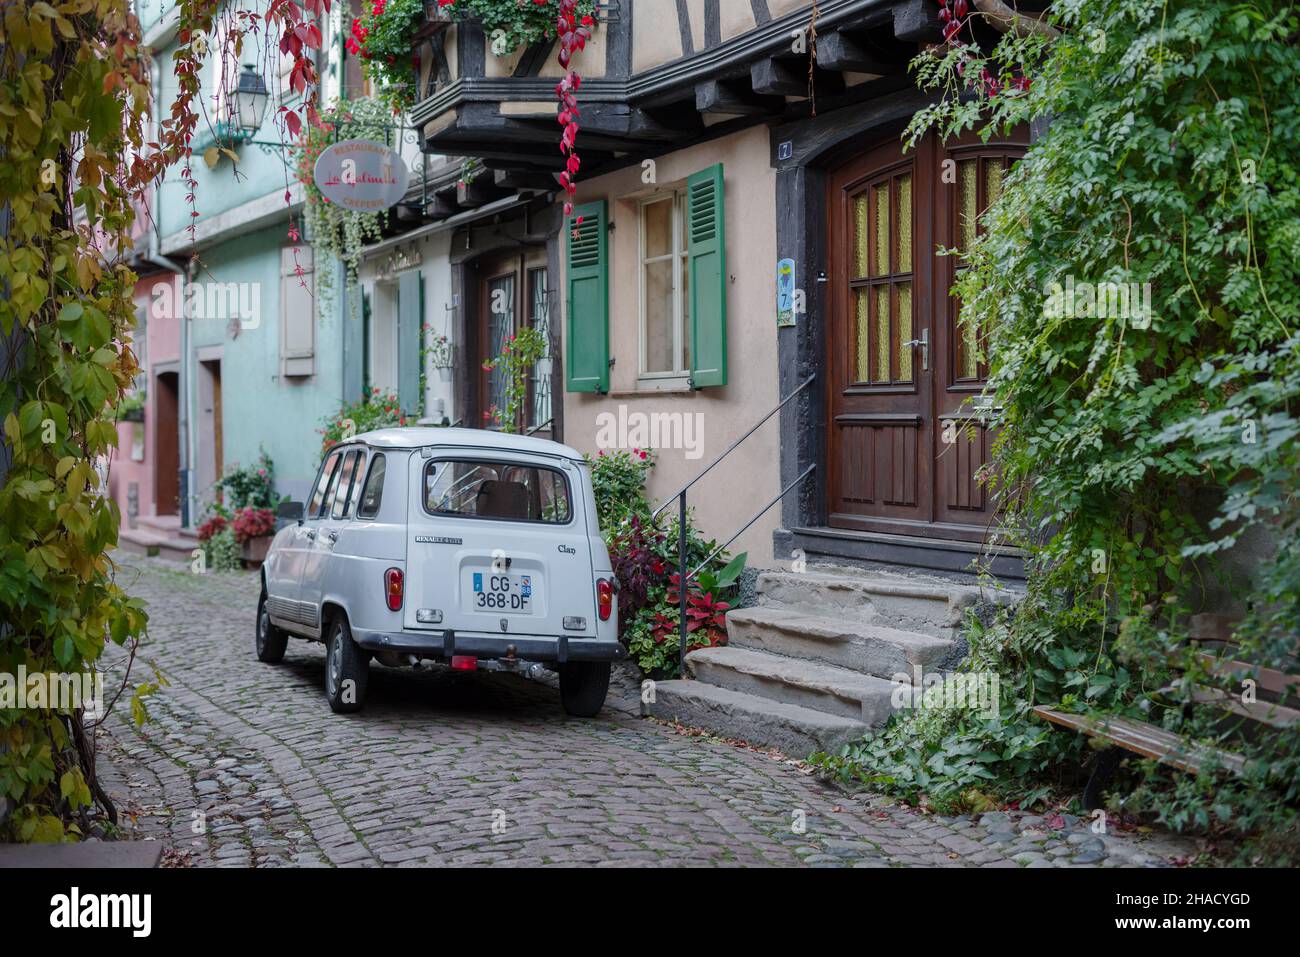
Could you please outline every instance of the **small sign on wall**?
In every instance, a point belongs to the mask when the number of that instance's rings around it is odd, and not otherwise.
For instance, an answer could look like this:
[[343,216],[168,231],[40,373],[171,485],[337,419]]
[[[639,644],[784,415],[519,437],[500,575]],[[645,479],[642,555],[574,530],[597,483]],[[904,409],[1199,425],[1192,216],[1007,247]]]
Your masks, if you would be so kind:
[[385,145],[367,140],[353,139],[339,142],[326,149],[316,161],[313,174],[315,183],[327,200],[345,209],[356,211],[376,211],[386,209],[397,203],[406,192],[409,173],[400,155]]
[[777,327],[790,327],[796,325],[798,291],[795,287],[795,260],[787,258],[779,261],[776,268],[776,293]]

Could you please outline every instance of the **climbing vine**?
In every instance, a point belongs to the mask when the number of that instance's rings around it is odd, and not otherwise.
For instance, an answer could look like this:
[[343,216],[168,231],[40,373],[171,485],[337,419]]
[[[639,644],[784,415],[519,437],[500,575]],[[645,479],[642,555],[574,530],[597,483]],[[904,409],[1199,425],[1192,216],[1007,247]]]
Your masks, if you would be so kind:
[[[94,729],[102,717],[86,711],[85,702],[13,700],[14,675],[93,675],[108,642],[124,647],[129,663],[148,622],[144,607],[116,582],[113,549],[121,519],[96,470],[118,441],[112,414],[139,369],[131,344],[136,276],[126,263],[137,199],[171,167],[178,166],[192,222],[199,215],[190,144],[204,114],[201,69],[212,55],[237,64],[244,42],[261,42],[293,61],[286,80],[303,107],[278,106],[274,122],[290,138],[317,120],[311,98],[317,81],[312,51],[321,46],[317,21],[328,13],[328,0],[273,0],[256,10],[226,9],[222,43],[209,46],[219,8],[218,0],[184,0],[177,6],[177,48],[170,65],[150,66],[137,20],[126,0],[19,0],[5,4],[0,22],[0,292],[0,419],[3,423],[0,483],[0,679],[0,726],[0,840],[74,840],[99,823],[115,823],[115,809],[95,778]],[[177,96],[151,130],[150,71],[167,68],[177,77]],[[144,697],[159,686],[158,677],[130,688],[130,707],[137,720],[145,718]],[[105,688],[108,709],[133,679],[128,668],[119,688]]]

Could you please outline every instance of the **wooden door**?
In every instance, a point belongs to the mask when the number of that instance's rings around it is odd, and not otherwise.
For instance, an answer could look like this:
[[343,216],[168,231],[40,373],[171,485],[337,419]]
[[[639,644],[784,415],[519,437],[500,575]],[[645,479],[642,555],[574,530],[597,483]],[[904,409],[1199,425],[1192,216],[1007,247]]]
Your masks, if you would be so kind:
[[905,157],[893,139],[861,154],[831,175],[829,202],[830,326],[828,330],[830,525],[870,531],[897,530],[931,521],[931,379],[923,365],[923,352],[914,344],[929,337],[931,260],[921,253],[931,246],[931,192],[920,170],[932,162],[928,147]]
[[930,135],[906,153],[896,137],[864,151],[830,174],[828,185],[829,326],[827,330],[828,410],[828,521],[831,527],[972,541],[985,539],[993,511],[992,497],[977,476],[988,460],[989,431],[970,405],[984,385],[987,368],[979,359],[979,337],[956,327],[959,304],[948,295],[959,260],[936,251],[970,243],[976,218],[1000,187],[1002,174],[1022,148],[1023,139],[984,144],[961,141],[945,147]]

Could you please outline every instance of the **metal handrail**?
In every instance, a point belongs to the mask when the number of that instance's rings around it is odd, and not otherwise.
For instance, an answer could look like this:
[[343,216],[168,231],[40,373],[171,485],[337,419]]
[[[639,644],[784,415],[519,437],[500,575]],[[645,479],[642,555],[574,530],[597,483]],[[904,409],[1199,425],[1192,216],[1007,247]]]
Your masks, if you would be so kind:
[[651,515],[651,522],[656,522],[661,512],[676,499],[678,503],[678,574],[679,628],[679,675],[685,675],[684,661],[688,634],[687,599],[689,582],[699,574],[700,570],[731,544],[775,504],[816,469],[815,463],[809,466],[722,545],[716,549],[699,566],[687,573],[686,561],[687,491],[791,400],[809,386],[816,378],[815,372],[806,379],[674,495],[665,500]]
[[676,493],[665,500],[652,514],[652,519],[657,517],[662,510],[674,500],[684,495],[696,482],[700,480],[739,445],[792,399],[812,383],[816,377],[815,372],[802,382],[799,386],[783,399],[742,436]]

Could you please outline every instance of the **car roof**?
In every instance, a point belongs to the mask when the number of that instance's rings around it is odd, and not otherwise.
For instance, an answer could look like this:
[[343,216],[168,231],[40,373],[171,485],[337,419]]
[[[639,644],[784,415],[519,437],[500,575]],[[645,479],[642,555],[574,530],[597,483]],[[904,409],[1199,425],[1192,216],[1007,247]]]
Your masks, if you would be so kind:
[[555,442],[529,436],[505,433],[492,430],[443,427],[412,426],[379,429],[355,435],[347,442],[361,442],[376,448],[413,449],[430,446],[482,450],[494,450],[545,455],[583,461],[583,455],[571,447]]

